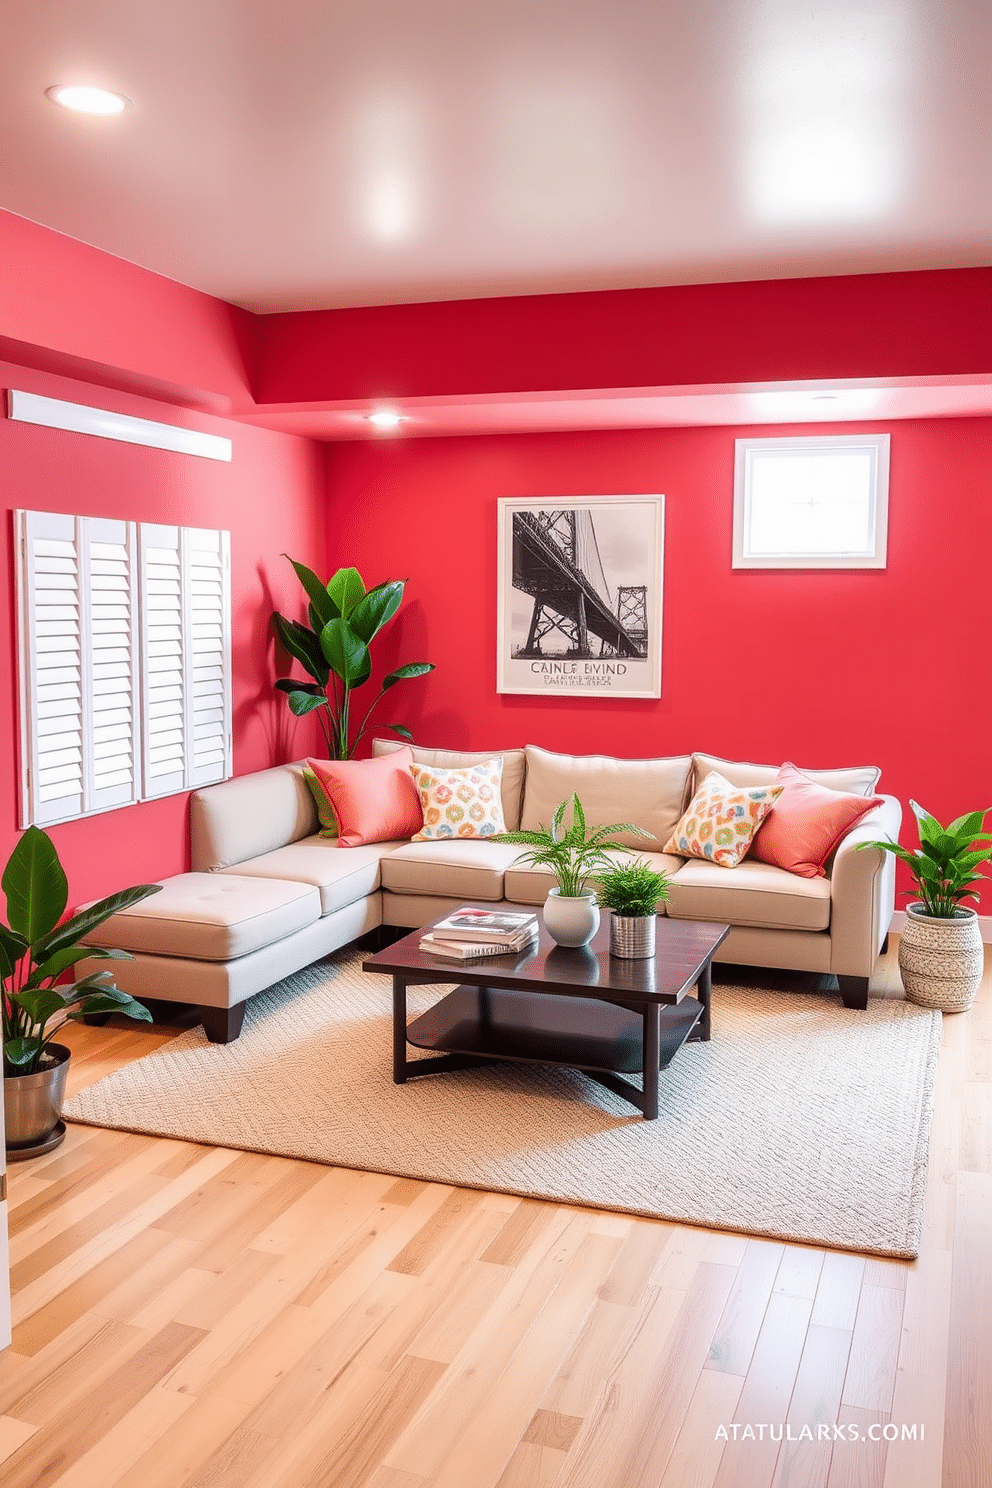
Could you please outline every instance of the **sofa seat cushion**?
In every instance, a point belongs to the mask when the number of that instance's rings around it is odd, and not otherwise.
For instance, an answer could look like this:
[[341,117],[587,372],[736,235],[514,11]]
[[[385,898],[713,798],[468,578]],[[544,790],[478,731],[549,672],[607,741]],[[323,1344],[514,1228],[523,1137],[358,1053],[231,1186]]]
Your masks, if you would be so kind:
[[504,874],[520,851],[519,847],[470,838],[446,841],[408,843],[383,858],[380,871],[382,887],[394,892],[444,896],[496,902],[504,897]]
[[577,793],[590,827],[626,822],[648,831],[650,838],[622,832],[616,833],[614,841],[639,852],[644,849],[661,851],[683,813],[687,802],[691,767],[691,756],[650,759],[626,759],[594,755],[561,755],[529,744],[526,748],[527,769],[521,825],[524,830],[548,828],[560,802]]
[[746,860],[735,868],[724,868],[706,861],[690,859],[679,870],[671,883],[668,913],[672,918],[706,920],[734,925],[789,930],[824,931],[830,924],[830,881],[824,878],[803,878],[768,864]]
[[[543,905],[550,889],[557,882],[550,870],[520,863],[507,869],[504,882],[506,898],[511,902],[532,905]],[[636,858],[646,860],[653,870],[666,873],[670,878],[680,869],[683,861],[682,857],[657,852],[643,851],[636,854]],[[629,855],[622,853],[609,853],[609,858],[622,862],[630,861]],[[664,913],[666,908],[662,904],[657,912]]]
[[210,961],[229,961],[266,947],[316,922],[321,916],[319,890],[308,884],[221,873],[186,873],[163,881],[161,892],[110,917],[87,936],[85,943],[134,952],[177,956]]
[[223,871],[234,875],[295,882],[315,886],[320,894],[321,915],[325,915],[359,901],[380,887],[380,861],[384,855],[403,845],[401,840],[342,848],[337,840],[315,835],[254,858]]

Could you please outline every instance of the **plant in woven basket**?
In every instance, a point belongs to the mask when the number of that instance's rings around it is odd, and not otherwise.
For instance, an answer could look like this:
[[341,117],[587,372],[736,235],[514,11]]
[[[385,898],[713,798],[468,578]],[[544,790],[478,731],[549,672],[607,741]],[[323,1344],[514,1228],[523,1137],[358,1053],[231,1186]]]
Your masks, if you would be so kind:
[[991,808],[966,813],[953,821],[946,828],[914,801],[909,802],[917,822],[920,846],[910,850],[889,839],[858,844],[861,849],[872,847],[893,854],[906,864],[914,880],[914,887],[901,892],[917,895],[923,913],[933,918],[948,919],[960,917],[965,899],[980,899],[974,887],[985,878],[975,870],[992,858],[992,849],[976,846],[981,843],[992,842],[992,834],[981,831],[985,818]]
[[622,917],[640,918],[655,915],[658,904],[668,900],[670,878],[662,871],[653,869],[644,858],[614,863],[609,869],[597,876],[597,898],[600,906]]
[[[618,831],[650,839],[652,834],[630,823],[615,823],[588,829],[584,811],[577,794],[573,793],[571,797],[561,802],[555,812],[549,829],[524,830],[499,834],[489,840],[521,845],[527,849],[517,859],[539,867],[547,867],[556,875],[561,895],[569,898],[582,896],[587,890],[588,881],[598,869],[606,870],[613,865],[606,849],[624,846],[612,839]],[[564,818],[571,807],[571,824],[566,828]]]

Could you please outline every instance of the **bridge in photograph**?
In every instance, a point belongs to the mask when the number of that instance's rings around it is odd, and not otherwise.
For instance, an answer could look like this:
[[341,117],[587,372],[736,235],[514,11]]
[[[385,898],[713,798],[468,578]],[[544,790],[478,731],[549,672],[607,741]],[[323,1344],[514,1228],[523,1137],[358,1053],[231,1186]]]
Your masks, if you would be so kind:
[[519,657],[541,657],[543,639],[555,630],[567,639],[572,655],[590,657],[594,655],[646,658],[648,645],[645,585],[618,586],[614,602],[606,580],[591,513],[584,509],[514,512],[512,538],[512,586],[533,597],[533,611],[526,644],[514,654]]

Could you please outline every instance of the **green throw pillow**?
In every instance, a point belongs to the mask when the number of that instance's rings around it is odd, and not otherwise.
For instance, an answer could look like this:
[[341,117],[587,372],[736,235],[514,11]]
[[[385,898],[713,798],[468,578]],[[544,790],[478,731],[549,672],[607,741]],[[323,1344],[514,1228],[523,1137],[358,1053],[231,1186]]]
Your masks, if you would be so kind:
[[303,766],[303,775],[314,799],[321,829],[319,835],[323,837],[334,838],[338,837],[338,825],[336,815],[318,778],[308,766]]

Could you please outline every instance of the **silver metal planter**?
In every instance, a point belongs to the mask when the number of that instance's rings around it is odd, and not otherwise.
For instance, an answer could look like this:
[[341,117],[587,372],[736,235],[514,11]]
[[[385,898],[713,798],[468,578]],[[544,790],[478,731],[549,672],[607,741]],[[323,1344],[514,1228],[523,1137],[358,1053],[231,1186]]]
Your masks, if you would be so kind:
[[3,1076],[6,1147],[14,1150],[41,1145],[50,1138],[60,1120],[65,1094],[66,1078],[71,1051],[68,1047],[52,1042],[46,1051],[57,1063],[34,1074]]
[[610,955],[630,959],[646,959],[656,956],[656,945],[657,916],[653,914],[638,916],[623,916],[612,913],[610,928]]

